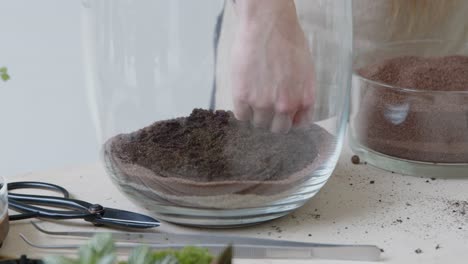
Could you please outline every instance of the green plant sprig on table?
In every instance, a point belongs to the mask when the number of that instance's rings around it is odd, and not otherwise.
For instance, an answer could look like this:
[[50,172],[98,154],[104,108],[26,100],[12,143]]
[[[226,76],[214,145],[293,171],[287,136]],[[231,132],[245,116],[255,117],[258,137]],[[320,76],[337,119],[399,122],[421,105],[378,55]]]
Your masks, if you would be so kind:
[[127,261],[117,262],[116,248],[114,243],[110,234],[100,235],[93,237],[88,243],[80,248],[77,259],[60,256],[52,256],[44,258],[45,264],[133,264],[231,264],[232,256],[232,248],[230,247],[225,250],[219,259],[215,261],[213,256],[206,249],[194,247],[187,247],[179,251],[170,250],[162,251],[152,251],[147,247],[139,247],[133,250]]
[[0,77],[3,81],[7,81],[11,78],[10,77],[8,73],[8,69],[5,67],[0,67]]

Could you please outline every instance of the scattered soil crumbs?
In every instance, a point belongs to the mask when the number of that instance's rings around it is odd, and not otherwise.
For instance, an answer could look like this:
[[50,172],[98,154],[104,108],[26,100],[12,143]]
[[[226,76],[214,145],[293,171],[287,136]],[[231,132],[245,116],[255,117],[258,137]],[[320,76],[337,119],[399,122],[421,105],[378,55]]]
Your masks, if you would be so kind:
[[[468,201],[448,201],[450,210],[452,210],[452,213],[454,213],[461,216],[466,216],[468,209]],[[467,219],[468,221],[468,218]]]
[[327,144],[332,137],[320,126],[314,125],[307,129],[301,130],[294,130],[287,134],[277,134],[261,129],[254,128],[247,123],[236,120],[231,112],[225,111],[212,111],[200,109],[194,109],[190,116],[181,118],[157,122],[152,125],[127,135],[120,135],[112,139],[111,151],[113,156],[125,163],[135,164],[148,169],[163,177],[173,177],[205,182],[233,180],[283,180],[293,173],[303,169],[317,158],[319,144]]

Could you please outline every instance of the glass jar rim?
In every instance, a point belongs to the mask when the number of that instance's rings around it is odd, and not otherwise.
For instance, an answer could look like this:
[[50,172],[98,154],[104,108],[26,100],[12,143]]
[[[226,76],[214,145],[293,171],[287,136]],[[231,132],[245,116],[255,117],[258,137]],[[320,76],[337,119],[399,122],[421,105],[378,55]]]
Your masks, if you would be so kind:
[[442,95],[440,94],[449,95],[459,95],[468,96],[468,86],[466,91],[453,91],[431,90],[424,90],[412,88],[402,87],[389,84],[382,82],[372,80],[364,77],[353,71],[353,75],[369,84],[373,84],[375,88],[384,88],[399,92],[409,93],[422,94],[429,94]]
[[8,185],[8,181],[7,181],[6,177],[5,177],[1,175],[0,176],[0,196],[3,196],[8,190],[7,191],[8,186],[6,185]]
[[[426,94],[430,94],[461,95],[468,96],[468,83],[466,89],[466,90],[447,91],[439,90],[425,90],[393,85],[384,82],[372,80],[368,78],[364,77],[357,72],[354,66],[352,72],[354,76],[368,83],[379,86],[375,88],[387,88],[395,91],[409,93]],[[449,40],[433,39],[422,39],[418,40],[399,41],[383,43],[373,50],[381,50],[390,49],[393,47],[404,45],[425,44],[441,44],[446,43],[451,41]],[[366,53],[365,51],[359,51],[354,55],[354,60],[355,60]],[[468,43],[466,43],[466,47],[468,48]]]

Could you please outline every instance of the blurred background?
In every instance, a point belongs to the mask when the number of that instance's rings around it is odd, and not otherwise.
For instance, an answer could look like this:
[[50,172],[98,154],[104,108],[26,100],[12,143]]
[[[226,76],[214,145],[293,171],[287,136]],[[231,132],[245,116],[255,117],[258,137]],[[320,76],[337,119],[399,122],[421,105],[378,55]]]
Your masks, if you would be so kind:
[[45,0],[38,1],[26,0],[0,0],[0,66],[7,66],[12,79],[6,83],[0,83],[0,175],[8,176],[41,170],[79,165],[98,161],[97,141],[86,100],[86,91],[84,87],[80,26],[81,1]]
[[[99,123],[95,112],[91,113],[88,103],[82,44],[89,40],[89,34],[81,35],[85,26],[83,16],[82,0],[65,1],[61,0],[16,0],[12,1],[0,0],[0,67],[7,66],[12,79],[6,83],[0,82],[0,175],[9,176],[35,171],[41,171],[58,168],[73,167],[98,162],[99,142],[93,120]],[[180,37],[179,45],[181,50],[187,50],[184,45],[213,45],[212,35],[214,31],[212,17],[205,14],[219,12],[223,7],[212,2],[223,3],[218,1],[184,2],[187,8],[181,9],[177,7],[180,3],[176,1],[159,2],[167,5],[157,11],[164,12],[186,10],[185,18],[189,21],[195,21],[193,28],[184,26],[184,33]],[[193,103],[194,97],[204,101],[211,93],[211,75],[209,83],[205,90],[194,89],[192,94],[178,95],[173,101],[161,96],[156,97],[159,109],[163,109],[162,114],[174,113],[171,109],[189,104],[185,100]],[[210,57],[204,58],[202,54],[188,54],[189,64],[199,68],[200,55],[211,70],[214,59]],[[182,81],[189,86],[200,76],[187,74]],[[164,39],[155,39],[151,42],[139,44],[167,43],[167,35],[161,34]],[[205,27],[204,36],[194,29]],[[120,112],[118,116],[124,118],[130,113]],[[147,120],[135,127],[139,127],[151,123]],[[116,85],[125,85],[117,79]],[[151,117],[151,122],[157,118],[163,117]],[[167,30],[163,24],[161,31]],[[191,39],[198,41],[187,41]]]

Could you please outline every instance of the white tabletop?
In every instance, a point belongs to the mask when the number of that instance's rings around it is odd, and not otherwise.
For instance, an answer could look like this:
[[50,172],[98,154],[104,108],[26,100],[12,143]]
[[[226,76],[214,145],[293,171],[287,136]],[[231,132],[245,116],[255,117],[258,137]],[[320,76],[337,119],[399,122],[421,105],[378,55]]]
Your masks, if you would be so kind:
[[[463,202],[458,208],[455,203],[459,201],[468,201],[468,177],[464,179],[428,179],[419,177],[405,176],[382,171],[367,165],[353,165],[350,161],[351,151],[346,148],[332,177],[323,189],[307,204],[289,216],[252,227],[227,230],[203,230],[178,226],[163,222],[161,229],[165,231],[225,233],[269,238],[326,243],[374,244],[384,249],[382,263],[467,263],[468,255],[468,215],[464,214]],[[24,180],[46,181],[61,185],[68,189],[76,198],[98,203],[111,207],[116,207],[146,213],[143,209],[137,207],[130,202],[112,185],[103,168],[99,164],[82,167],[46,172],[28,174],[10,178],[15,181]],[[18,234],[23,233],[36,242],[45,244],[68,243],[66,239],[54,239],[35,232],[28,221],[12,223],[10,233],[3,247],[0,251],[0,255],[18,256],[22,253],[38,257],[52,252],[34,250],[20,240]],[[45,227],[56,230],[74,230],[93,227],[86,224],[67,226],[44,222]],[[234,263],[291,263],[291,261],[278,261],[238,260]],[[317,260],[313,263],[351,263],[347,262]],[[421,249],[422,253],[416,254],[416,249]],[[298,261],[294,263],[309,263],[306,261]],[[468,203],[464,203],[468,211]]]

